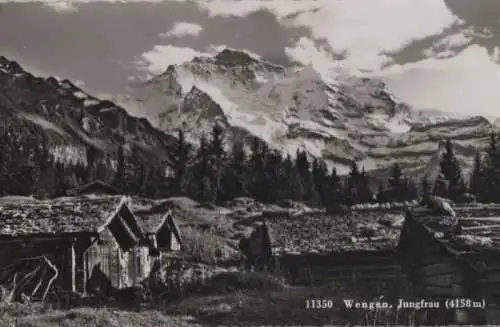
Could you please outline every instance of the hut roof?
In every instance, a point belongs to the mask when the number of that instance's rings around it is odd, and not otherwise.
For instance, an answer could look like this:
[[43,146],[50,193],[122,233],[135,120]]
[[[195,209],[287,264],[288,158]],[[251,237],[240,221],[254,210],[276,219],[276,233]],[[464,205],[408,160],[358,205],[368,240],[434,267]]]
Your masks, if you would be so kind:
[[329,253],[334,252],[357,251],[393,250],[397,245],[404,217],[403,213],[378,211],[378,212],[359,211],[354,213],[349,217],[338,215],[330,215],[323,213],[313,213],[296,216],[281,215],[273,217],[267,217],[264,222],[268,229],[272,252],[277,255],[288,254],[313,253]]
[[140,210],[135,212],[145,234],[154,234],[159,232],[162,228],[166,226],[169,230],[173,232],[180,243],[181,241],[180,230],[177,223],[174,218],[173,213],[173,209],[169,209],[165,214],[165,211],[158,211],[158,205],[148,210]]
[[74,188],[67,191],[66,194],[70,196],[74,196],[91,193],[117,195],[121,193],[119,189],[100,180],[96,180],[80,186]]
[[49,200],[22,200],[0,199],[0,236],[26,236],[36,234],[61,234],[91,232],[99,232],[119,211],[124,206],[129,210],[127,204],[129,200],[127,197],[119,196],[91,197],[66,197]]
[[453,208],[456,214],[456,218],[438,216],[428,209],[424,208],[416,208],[408,212],[408,218],[415,222],[422,227],[422,230],[447,249],[447,250],[456,254],[461,254],[488,251],[500,251],[500,205],[479,205],[467,207],[463,206]]

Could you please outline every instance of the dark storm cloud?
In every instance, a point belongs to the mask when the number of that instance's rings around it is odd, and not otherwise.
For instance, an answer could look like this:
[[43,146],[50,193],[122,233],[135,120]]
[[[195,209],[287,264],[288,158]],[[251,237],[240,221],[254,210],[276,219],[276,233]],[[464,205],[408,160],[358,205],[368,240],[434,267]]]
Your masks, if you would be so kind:
[[[143,53],[151,50],[156,45],[186,46],[201,52],[205,51],[207,46],[223,44],[233,48],[244,48],[261,55],[267,59],[285,65],[290,64],[283,48],[292,44],[302,36],[310,36],[310,31],[306,28],[292,28],[280,26],[275,16],[266,11],[260,11],[241,18],[210,17],[192,3],[167,2],[163,3],[101,3],[79,4],[77,11],[69,13],[59,13],[51,8],[35,3],[10,3],[4,4],[0,13],[0,53],[17,60],[43,74],[58,76],[83,81],[91,92],[118,92],[128,76],[136,74],[134,62]],[[162,38],[158,35],[171,29],[176,20],[197,23],[205,29],[198,37],[172,38]]]
[[486,48],[491,55],[495,47],[500,45],[500,1],[496,0],[480,0],[476,1],[464,0],[444,0],[447,6],[453,14],[465,22],[466,26],[472,27],[474,30],[478,32],[484,29],[490,30],[495,37],[487,39],[479,37],[476,37],[474,42]]
[[[414,41],[396,53],[385,53],[397,64],[404,64],[418,61],[427,58],[423,50],[430,48],[439,41],[455,33],[463,33],[471,37],[471,43],[448,48],[450,55],[457,54],[468,47],[472,43],[486,48],[491,56],[495,47],[500,45],[500,0],[480,0],[476,1],[464,0],[444,0],[447,7],[460,21],[446,29],[442,33],[418,40]],[[441,46],[441,49],[437,48],[435,50],[444,50]],[[487,35],[491,32],[491,36]]]

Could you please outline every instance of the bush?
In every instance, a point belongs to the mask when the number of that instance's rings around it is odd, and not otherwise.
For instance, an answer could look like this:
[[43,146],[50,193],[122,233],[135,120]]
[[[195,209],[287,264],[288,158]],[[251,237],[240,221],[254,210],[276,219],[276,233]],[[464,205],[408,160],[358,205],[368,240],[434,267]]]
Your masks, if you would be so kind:
[[192,228],[188,228],[183,231],[183,251],[196,262],[208,264],[216,264],[229,261],[239,261],[243,259],[241,253],[237,250],[232,248],[221,238],[215,235],[210,230],[202,231]]
[[213,276],[204,281],[193,282],[185,285],[185,295],[205,295],[229,293],[236,291],[279,291],[285,289],[287,285],[284,279],[277,277],[273,275],[259,272],[223,272]]

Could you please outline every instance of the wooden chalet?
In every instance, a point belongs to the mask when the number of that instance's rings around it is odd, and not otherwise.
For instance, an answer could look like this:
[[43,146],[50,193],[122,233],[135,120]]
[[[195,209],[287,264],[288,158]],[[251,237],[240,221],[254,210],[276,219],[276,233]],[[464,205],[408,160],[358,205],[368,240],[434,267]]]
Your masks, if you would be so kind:
[[453,310],[445,310],[441,313],[431,309],[426,315],[423,322],[445,324],[455,323],[500,325],[500,206],[476,206],[454,208],[457,217],[441,217],[424,208],[416,208],[407,212],[405,221],[398,248],[403,269],[408,275],[413,285],[416,295],[427,299],[466,298],[475,300],[472,304],[477,306],[478,302],[484,300],[487,308],[473,308]]
[[66,195],[71,196],[77,196],[86,194],[107,195],[120,195],[121,191],[115,187],[104,182],[99,180],[96,180],[80,186],[74,188],[66,191]]
[[174,218],[171,209],[165,214],[153,213],[155,214],[137,212],[137,213],[150,247],[150,254],[153,256],[157,256],[164,252],[178,251],[181,250],[182,241],[179,228]]
[[87,279],[94,266],[98,263],[114,284],[119,287],[137,283],[137,272],[140,268],[140,256],[142,252],[137,250],[144,235],[135,215],[129,208],[129,198],[120,196],[96,197],[98,198],[67,197],[50,200],[22,200],[0,199],[0,276],[11,267],[30,258],[45,257],[56,268],[55,285],[67,290],[85,292]]
[[402,213],[386,213],[354,212],[350,217],[337,215],[330,215],[323,213],[305,213],[295,216],[284,214],[264,215],[262,224],[254,230],[247,242],[240,243],[240,246],[256,269],[277,269],[285,274],[291,283],[301,285],[322,284],[342,280],[348,280],[355,281],[359,280],[372,281],[377,283],[392,282],[405,282],[406,278],[402,271],[395,255],[395,251],[400,232],[403,219]]

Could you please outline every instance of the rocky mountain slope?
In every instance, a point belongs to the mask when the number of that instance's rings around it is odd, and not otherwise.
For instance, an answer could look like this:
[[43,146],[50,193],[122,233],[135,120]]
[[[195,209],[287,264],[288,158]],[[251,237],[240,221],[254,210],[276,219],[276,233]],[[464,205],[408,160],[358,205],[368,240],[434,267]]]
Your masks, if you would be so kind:
[[175,66],[169,66],[165,72],[147,81],[130,85],[129,94],[124,102],[145,113],[160,128],[169,134],[182,127],[195,141],[201,133],[207,133],[210,126],[216,121],[224,125],[229,139],[258,137],[273,148],[293,154],[298,147],[305,148],[310,155],[324,158],[342,172],[347,171],[347,165],[354,159],[368,170],[374,170],[383,174],[387,167],[396,161],[402,163],[408,173],[420,175],[425,171],[434,171],[440,142],[448,137],[455,143],[458,156],[465,166],[469,167],[476,148],[483,145],[494,127],[485,117],[464,117],[440,116],[435,112],[414,110],[394,97],[383,82],[377,80],[341,75],[327,81],[311,67],[288,69],[238,51],[226,49],[212,57],[203,57]]
[[[102,101],[88,94],[66,79],[61,81],[51,77],[46,79],[34,76],[24,70],[18,63],[1,56],[0,61],[0,134],[2,154],[0,160],[2,169],[14,174],[29,168],[31,173],[37,171],[39,176],[47,166],[58,167],[79,167],[81,173],[77,176],[71,174],[67,178],[68,187],[75,185],[87,179],[99,178],[108,181],[112,180],[116,171],[118,148],[122,147],[124,156],[130,158],[130,168],[139,165],[150,167],[154,165],[165,166],[168,161],[168,154],[175,138],[157,130],[145,119],[133,117],[124,109],[109,101]],[[35,175],[23,182],[22,192],[30,194],[38,180]],[[48,158],[37,158],[41,148],[48,149]],[[1,174],[4,183],[10,182],[9,176],[4,170]],[[2,191],[20,193],[19,189]],[[63,174],[60,170],[51,173]]]

